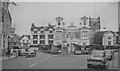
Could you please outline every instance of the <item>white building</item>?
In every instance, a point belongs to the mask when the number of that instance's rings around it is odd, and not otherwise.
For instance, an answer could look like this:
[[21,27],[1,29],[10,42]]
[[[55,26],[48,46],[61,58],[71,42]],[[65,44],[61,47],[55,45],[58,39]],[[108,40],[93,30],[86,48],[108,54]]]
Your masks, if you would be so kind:
[[103,45],[114,45],[114,33],[111,31],[106,31],[103,36]]
[[81,18],[81,21],[79,30],[81,35],[80,34],[81,38],[80,45],[89,45],[90,44],[90,40],[91,34],[90,36],[91,32],[91,27],[89,25],[89,21],[88,17],[85,16]]
[[55,27],[55,29],[54,40],[54,44],[62,44],[64,37],[64,28],[60,27]]
[[25,47],[30,47],[30,35],[22,35],[20,41],[20,46],[24,48]]
[[[94,33],[98,31],[99,31],[100,27],[99,23],[100,24],[99,20],[100,22],[99,18],[89,18],[85,16],[83,17],[82,17],[79,25],[77,26],[75,26],[72,22],[70,26],[65,27],[65,23],[63,22],[63,18],[61,17],[56,17],[57,24],[55,25],[53,25],[49,24],[48,26],[44,26],[38,27],[33,24],[32,23],[31,30],[31,45],[33,45],[37,47],[39,46],[37,45],[45,45],[54,44],[54,45],[58,44],[62,44],[63,41],[65,41],[69,44],[73,43],[83,45],[90,45],[91,43],[90,44],[91,40],[90,42],[92,36],[93,36],[92,32],[93,32],[93,30],[95,31]],[[91,29],[92,29],[94,29],[92,30]]]
[[54,25],[48,24],[50,25],[46,26],[37,27],[33,24],[32,23],[31,30],[31,36],[30,34],[31,40],[31,45],[35,46],[33,47],[38,47],[38,45],[44,45],[53,44],[54,42],[54,31],[55,33],[54,29]]
[[80,32],[78,27],[74,26],[74,24],[72,22],[71,25],[66,28],[65,30],[67,43],[72,44],[70,43],[75,43],[79,44],[80,40]]

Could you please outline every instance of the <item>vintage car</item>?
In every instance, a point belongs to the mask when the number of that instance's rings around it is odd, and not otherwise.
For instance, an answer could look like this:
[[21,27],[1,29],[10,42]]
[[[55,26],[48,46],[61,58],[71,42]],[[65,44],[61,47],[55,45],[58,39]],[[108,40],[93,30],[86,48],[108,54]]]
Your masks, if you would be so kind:
[[113,50],[107,49],[105,49],[105,52],[107,60],[112,60],[112,58],[114,54]]
[[90,48],[87,46],[83,49],[85,50],[82,50],[82,54],[90,54],[91,52]]
[[26,58],[31,57],[36,57],[36,53],[35,50],[31,49],[30,48],[28,52],[26,52]]
[[25,49],[19,49],[18,51],[20,52],[18,53],[20,57],[21,56],[25,56],[26,52]]
[[82,54],[81,47],[79,45],[77,48],[76,46],[74,53],[75,55],[79,55]]
[[52,54],[58,54],[58,48],[56,46],[52,46],[51,51]]
[[87,66],[88,68],[95,67],[99,66],[103,68],[106,68],[107,64],[106,56],[105,55],[105,51],[101,50],[93,50],[90,55],[88,59],[87,60]]
[[31,57],[36,57],[36,53],[33,51],[29,51],[31,52],[26,52],[26,58]]

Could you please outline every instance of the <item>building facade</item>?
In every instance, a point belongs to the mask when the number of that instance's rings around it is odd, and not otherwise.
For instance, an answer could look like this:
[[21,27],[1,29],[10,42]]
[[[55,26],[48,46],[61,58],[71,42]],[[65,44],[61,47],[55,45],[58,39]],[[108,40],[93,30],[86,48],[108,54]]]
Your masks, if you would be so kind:
[[0,47],[1,47],[3,51],[2,52],[4,53],[2,53],[4,56],[5,51],[9,46],[8,47],[9,43],[9,39],[12,22],[12,20],[9,10],[9,2],[0,2],[1,7],[0,8],[0,15],[1,13],[0,18],[0,29],[3,29],[1,30],[0,31],[0,39],[1,37],[0,44],[1,44]]
[[98,31],[100,31],[100,18],[91,18],[84,16],[80,19],[80,24],[77,26],[74,25],[74,23],[72,23],[68,26],[66,27],[62,17],[57,17],[55,18],[57,22],[57,24],[55,25],[48,24],[48,26],[44,26],[38,27],[34,25],[36,24],[32,24],[31,29],[31,45],[36,45],[34,46],[41,45],[47,45],[52,44],[56,45],[64,43],[62,42],[65,41],[69,44],[74,43],[74,44],[85,45],[90,45],[91,43],[90,44],[91,40],[91,37],[95,35],[94,34]]
[[94,39],[93,41],[94,35],[95,33],[100,31],[101,28],[100,23],[100,17],[96,17],[92,18],[94,17],[89,17],[89,25],[91,28],[91,33],[90,44],[94,44]]
[[20,46],[23,47],[30,47],[30,35],[22,35],[20,39]]
[[114,45],[115,41],[114,40],[114,33],[111,31],[106,31],[103,36],[103,45]]
[[91,27],[89,26],[90,22],[89,24],[89,18],[85,16],[81,18],[81,22],[79,30],[81,34],[81,36],[80,34],[81,38],[80,45],[90,45],[90,40],[92,31],[91,33]]
[[48,24],[48,26],[45,26],[37,27],[33,24],[32,23],[31,30],[31,36],[30,34],[31,40],[31,45],[35,46],[36,47],[39,45],[47,45],[55,43],[54,42],[54,31],[55,33],[54,29],[54,25]]

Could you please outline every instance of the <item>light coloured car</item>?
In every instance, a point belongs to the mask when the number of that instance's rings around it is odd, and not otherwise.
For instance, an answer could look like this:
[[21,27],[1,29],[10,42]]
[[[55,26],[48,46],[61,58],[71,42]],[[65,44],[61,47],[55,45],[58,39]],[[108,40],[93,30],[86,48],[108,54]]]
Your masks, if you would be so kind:
[[74,54],[79,55],[82,53],[80,50],[76,50],[75,49]]
[[102,66],[102,68],[106,68],[107,65],[106,61],[107,62],[105,54],[105,51],[101,50],[93,50],[90,55],[88,59],[87,60],[87,67],[90,68],[94,66],[94,67],[97,66]]

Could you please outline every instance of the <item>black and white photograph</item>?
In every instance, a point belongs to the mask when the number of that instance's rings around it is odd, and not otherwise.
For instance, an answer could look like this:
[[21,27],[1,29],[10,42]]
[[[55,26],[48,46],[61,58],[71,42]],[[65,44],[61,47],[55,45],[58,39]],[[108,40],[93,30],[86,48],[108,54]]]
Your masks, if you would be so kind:
[[0,70],[9,69],[63,69],[85,69],[93,71],[97,69],[104,70],[104,71],[113,69],[116,70],[120,69],[120,35],[120,23],[118,17],[119,7],[119,0],[96,0],[88,1],[90,0],[80,1],[73,0],[67,1],[69,0],[62,1],[58,0],[58,1],[53,0],[47,1],[49,0],[42,1],[44,0],[0,0]]

